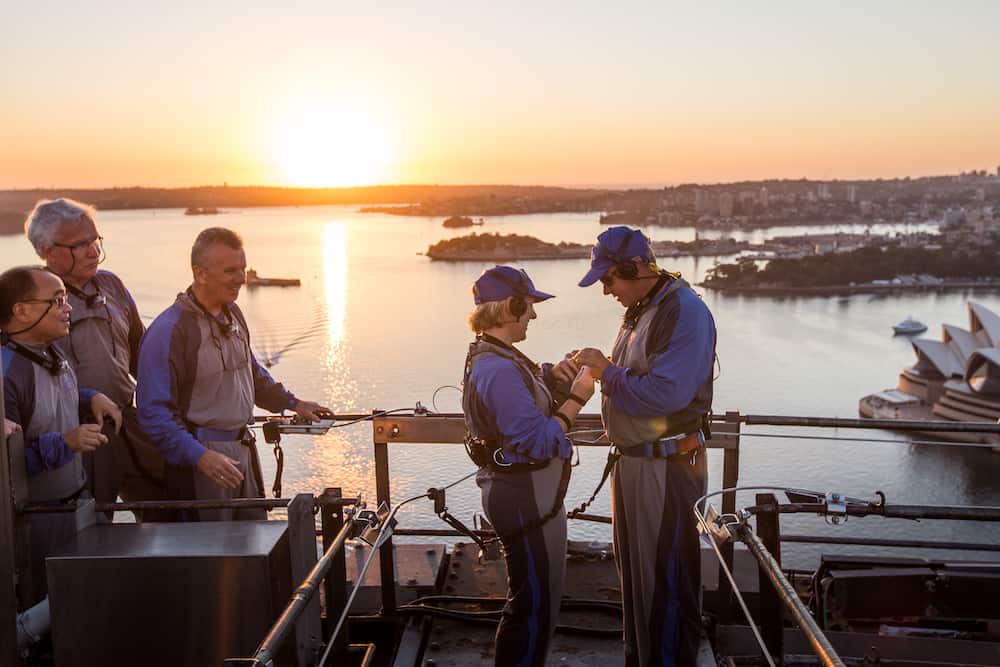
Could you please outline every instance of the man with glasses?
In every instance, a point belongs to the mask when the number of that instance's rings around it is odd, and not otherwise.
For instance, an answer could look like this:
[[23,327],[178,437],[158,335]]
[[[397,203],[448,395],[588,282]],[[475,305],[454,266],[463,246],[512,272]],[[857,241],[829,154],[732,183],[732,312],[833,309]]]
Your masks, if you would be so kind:
[[[17,267],[0,274],[0,331],[5,415],[24,432],[29,502],[47,504],[70,502],[86,490],[86,476],[81,455],[99,450],[107,441],[101,426],[105,418],[110,418],[120,429],[122,417],[118,407],[106,396],[91,389],[79,389],[74,371],[54,343],[69,334],[71,309],[62,281],[43,267]],[[32,604],[43,597],[46,589],[44,559],[55,548],[75,535],[75,515],[70,513],[37,513],[30,516],[32,570],[27,583],[32,587],[24,602]],[[92,417],[96,423],[80,423],[81,414]]]
[[706,491],[707,475],[704,447],[712,401],[716,332],[714,320],[706,305],[680,276],[658,268],[649,241],[640,231],[619,225],[601,233],[592,251],[591,268],[578,284],[584,288],[600,280],[605,295],[611,295],[627,310],[610,358],[595,348],[579,349],[554,369],[564,379],[584,364],[601,383],[602,417],[608,437],[618,453],[612,456],[611,488],[615,555],[622,585],[627,666],[695,665],[701,629],[700,606],[700,550],[693,506]]
[[[252,421],[254,404],[274,412],[292,410],[311,421],[330,411],[315,403],[300,400],[273,379],[256,360],[251,350],[248,325],[235,302],[246,279],[246,260],[241,237],[225,228],[208,228],[199,234],[191,250],[192,284],[150,326],[140,350],[137,401],[140,424],[162,454],[167,464],[165,478],[170,499],[224,499],[264,497],[257,447],[246,425]],[[265,519],[267,513],[261,509],[221,509],[182,513],[180,518],[188,520]]]
[[133,406],[139,342],[144,330],[135,302],[123,283],[114,273],[98,268],[105,258],[102,238],[96,226],[96,212],[92,207],[66,198],[39,201],[29,216],[25,226],[26,235],[48,269],[63,279],[72,308],[70,334],[58,344],[83,386],[95,388],[113,399],[124,410],[125,426],[106,446],[84,457],[91,492],[98,501],[114,502],[119,495],[126,501],[158,500],[163,498],[163,461],[138,426]]

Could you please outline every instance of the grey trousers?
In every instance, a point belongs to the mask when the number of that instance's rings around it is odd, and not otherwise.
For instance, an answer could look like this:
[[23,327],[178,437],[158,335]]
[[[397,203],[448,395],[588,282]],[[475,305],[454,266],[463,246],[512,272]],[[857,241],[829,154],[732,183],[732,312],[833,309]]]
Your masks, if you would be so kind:
[[476,481],[482,490],[483,511],[501,537],[508,574],[508,589],[507,600],[496,635],[495,666],[543,666],[558,619],[566,568],[567,521],[564,507],[542,526],[510,539],[502,536],[515,534],[528,523],[548,514],[555,505],[563,470],[563,461],[553,459],[545,468],[523,473],[504,473],[481,469]]
[[707,491],[707,467],[704,449],[698,449],[696,456],[688,455],[672,460],[622,456],[616,463],[611,480],[614,550],[622,586],[625,641],[626,667],[683,666],[695,664],[701,629],[701,588],[700,541],[692,505]]

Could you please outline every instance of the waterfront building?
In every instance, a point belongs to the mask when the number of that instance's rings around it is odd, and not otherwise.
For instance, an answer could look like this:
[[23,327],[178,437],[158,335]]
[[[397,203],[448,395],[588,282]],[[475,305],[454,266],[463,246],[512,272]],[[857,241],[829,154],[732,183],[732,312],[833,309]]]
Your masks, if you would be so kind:
[[846,189],[846,198],[848,202],[852,204],[856,203],[857,199],[857,186],[853,185],[848,185]]
[[[995,422],[1000,416],[1000,316],[981,304],[968,302],[969,325],[967,329],[948,324],[943,324],[941,339],[917,338],[911,341],[917,362],[900,373],[897,388],[864,397],[858,406],[862,416],[878,418],[931,419],[962,421]],[[969,435],[973,441],[982,441],[983,435]]]
[[[758,202],[762,208],[768,208],[769,204],[769,195],[768,191],[766,187],[761,187],[758,196]],[[998,167],[998,174],[1000,174],[1000,167]]]

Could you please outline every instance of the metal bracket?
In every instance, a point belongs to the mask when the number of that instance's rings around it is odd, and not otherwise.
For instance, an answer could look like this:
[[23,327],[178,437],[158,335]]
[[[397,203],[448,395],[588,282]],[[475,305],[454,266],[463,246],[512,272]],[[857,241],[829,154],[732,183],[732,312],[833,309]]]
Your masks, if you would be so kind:
[[699,523],[698,529],[700,533],[706,534],[720,547],[732,540],[733,536],[727,525],[722,522],[721,516],[713,505],[709,504],[707,508],[704,524]]
[[847,520],[847,497],[843,494],[839,492],[827,492],[825,497],[826,505],[827,518],[831,524],[838,525]]

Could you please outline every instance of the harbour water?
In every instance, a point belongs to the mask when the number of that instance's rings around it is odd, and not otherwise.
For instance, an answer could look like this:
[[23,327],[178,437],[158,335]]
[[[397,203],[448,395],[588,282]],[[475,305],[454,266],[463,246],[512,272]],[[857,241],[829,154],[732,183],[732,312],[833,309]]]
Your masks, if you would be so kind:
[[[413,407],[417,401],[443,412],[460,411],[459,385],[469,334],[464,322],[472,305],[470,287],[486,263],[437,263],[419,254],[435,241],[469,232],[441,228],[441,219],[362,214],[354,207],[303,207],[231,210],[216,216],[184,216],[182,210],[108,211],[98,216],[108,255],[105,266],[125,279],[148,323],[190,282],[189,248],[199,229],[216,224],[233,228],[245,238],[249,264],[263,277],[300,277],[302,287],[245,289],[239,301],[253,329],[253,344],[260,359],[277,358],[272,373],[302,397],[321,401],[339,413]],[[894,385],[899,370],[914,360],[908,339],[892,336],[890,326],[909,315],[931,326],[925,336],[939,337],[942,322],[967,326],[966,302],[972,298],[1000,312],[1000,294],[936,293],[885,296],[761,298],[699,290],[715,315],[719,333],[715,412],[855,417],[860,396]],[[895,503],[1000,505],[1000,453],[961,447],[933,448],[910,444],[905,436],[877,431],[813,431],[816,435],[890,439],[884,443],[764,437],[778,429],[753,426],[741,446],[741,484],[832,490],[870,499],[880,489]],[[523,262],[538,287],[558,297],[541,305],[521,349],[536,360],[555,360],[568,350],[588,345],[609,349],[623,310],[596,286],[582,290],[575,285],[587,268],[587,260]],[[285,495],[336,485],[375,498],[370,425],[338,427],[323,437],[285,436]],[[393,497],[397,501],[458,478],[473,469],[460,446],[399,444],[390,451]],[[856,519],[836,528],[810,517],[784,518],[785,532],[998,542],[1000,529],[989,525]],[[595,213],[511,216],[491,219],[475,231],[529,234],[547,241],[591,242],[602,229]],[[590,495],[603,467],[604,450],[584,447],[566,500],[574,506]],[[479,506],[478,490],[471,479],[448,492],[450,511],[466,521]],[[23,237],[0,237],[4,265],[38,261]],[[681,258],[661,263],[696,283],[715,262],[715,258]],[[721,235],[758,241],[770,236],[837,231],[830,227],[799,227]],[[440,527],[428,504],[409,504],[401,516],[408,526]],[[610,540],[608,526],[573,522],[569,533],[573,539]],[[692,240],[694,229],[647,228],[653,240]],[[819,548],[787,545],[786,561],[806,565]],[[721,455],[710,457],[710,490],[721,486]],[[925,231],[930,225],[873,227],[872,233]],[[268,487],[275,463],[261,441],[262,460]],[[607,515],[610,504],[605,490],[591,510]],[[752,504],[752,492],[740,496],[740,504]],[[842,231],[862,232],[864,227],[839,227]],[[596,396],[585,410],[598,411]]]

